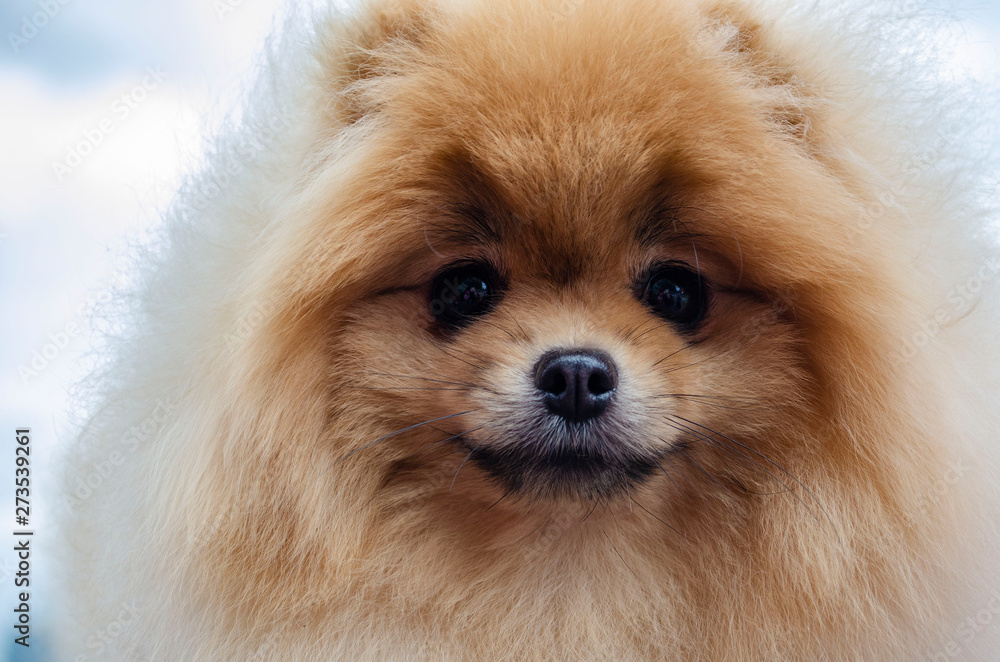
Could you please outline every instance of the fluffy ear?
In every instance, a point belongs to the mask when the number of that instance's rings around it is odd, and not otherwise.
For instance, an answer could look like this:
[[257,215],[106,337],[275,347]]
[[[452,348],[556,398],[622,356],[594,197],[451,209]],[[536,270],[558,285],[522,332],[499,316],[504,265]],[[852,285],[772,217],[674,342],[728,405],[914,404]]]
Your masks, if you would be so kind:
[[377,90],[379,79],[398,75],[400,66],[417,61],[416,54],[428,38],[432,20],[429,15],[432,10],[427,0],[376,0],[362,5],[353,20],[346,21],[336,30],[329,31],[332,42],[324,50],[331,55],[324,65],[325,80],[329,82],[331,95],[337,99],[340,119],[347,123],[352,123],[377,110],[379,105]]
[[730,58],[740,74],[746,77],[747,83],[761,93],[768,108],[768,113],[776,128],[792,139],[805,143],[810,141],[817,113],[816,99],[803,76],[792,62],[779,51],[777,44],[768,39],[768,30],[764,24],[750,15],[745,7],[726,1],[713,5],[707,13],[710,21],[709,30],[716,47],[723,56]]

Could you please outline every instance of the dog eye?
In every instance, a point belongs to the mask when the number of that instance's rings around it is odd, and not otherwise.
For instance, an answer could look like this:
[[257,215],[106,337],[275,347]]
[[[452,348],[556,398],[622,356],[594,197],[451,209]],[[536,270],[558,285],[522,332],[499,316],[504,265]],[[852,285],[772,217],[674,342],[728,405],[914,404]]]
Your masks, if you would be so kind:
[[438,323],[445,327],[456,328],[466,326],[476,318],[489,312],[495,304],[499,294],[498,279],[495,273],[488,265],[478,264],[468,264],[451,268],[438,275],[433,282],[430,301],[431,311]]
[[692,330],[702,319],[706,306],[706,298],[701,277],[687,268],[675,265],[655,267],[647,279],[641,295],[642,301],[652,309],[656,314],[686,330]]

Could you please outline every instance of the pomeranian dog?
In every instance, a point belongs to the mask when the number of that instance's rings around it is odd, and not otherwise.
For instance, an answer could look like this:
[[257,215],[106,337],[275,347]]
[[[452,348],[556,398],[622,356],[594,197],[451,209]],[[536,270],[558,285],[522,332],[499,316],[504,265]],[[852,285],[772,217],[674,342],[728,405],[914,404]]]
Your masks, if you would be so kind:
[[[991,660],[1000,618],[994,527],[999,419],[996,282],[1000,267],[992,209],[983,201],[993,173],[970,92],[939,77],[924,51],[927,23],[894,21],[891,7],[686,0],[467,0],[384,0],[343,12],[292,12],[238,121],[212,147],[205,167],[185,185],[143,261],[143,277],[113,357],[93,381],[93,407],[68,471],[69,532],[80,619],[65,659],[186,660]],[[93,467],[101,468],[99,485],[80,482]]]

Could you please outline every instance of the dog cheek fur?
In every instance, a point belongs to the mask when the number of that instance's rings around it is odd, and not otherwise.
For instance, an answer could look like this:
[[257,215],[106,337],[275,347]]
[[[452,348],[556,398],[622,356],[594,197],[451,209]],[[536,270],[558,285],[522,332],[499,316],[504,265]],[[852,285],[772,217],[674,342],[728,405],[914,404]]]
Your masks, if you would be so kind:
[[[392,452],[377,448],[337,463],[343,453],[386,432],[380,410],[337,386],[348,365],[338,340],[367,275],[381,267],[374,245],[389,253],[405,254],[412,236],[370,220],[384,217],[382,187],[353,177],[358,165],[379,160],[379,135],[393,120],[395,96],[421,82],[393,69],[400,62],[432,63],[442,44],[433,33],[461,20],[389,5],[360,21],[331,22],[317,52],[289,65],[274,63],[272,77],[292,72],[278,101],[258,101],[259,122],[271,113],[291,118],[277,138],[288,150],[270,149],[245,167],[244,177],[202,211],[179,202],[166,232],[169,244],[141,297],[139,330],[106,373],[103,411],[86,428],[73,465],[98,461],[162,400],[172,411],[98,493],[75,508],[72,523],[84,593],[96,596],[91,622],[105,623],[123,596],[136,596],[143,616],[119,643],[121,657],[142,653],[172,659],[434,658],[551,659],[908,659],[937,645],[937,635],[965,609],[951,602],[971,577],[965,565],[965,526],[982,526],[965,482],[928,501],[927,492],[955,456],[970,455],[995,426],[995,369],[966,354],[969,336],[982,346],[984,321],[943,331],[942,344],[900,362],[899,340],[935,312],[922,303],[980,261],[997,257],[979,241],[971,203],[932,180],[917,182],[859,236],[856,221],[901,174],[880,148],[904,131],[891,124],[885,137],[859,117],[887,108],[871,98],[826,103],[829,60],[775,29],[780,20],[752,22],[736,7],[678,10],[678,24],[702,26],[732,87],[767,115],[776,140],[796,142],[803,161],[761,154],[760,169],[738,167],[703,200],[708,212],[738,224],[755,281],[783,286],[791,301],[797,338],[761,362],[798,362],[809,377],[795,383],[796,419],[768,440],[788,468],[820,498],[827,512],[809,514],[796,499],[764,497],[763,506],[723,500],[703,509],[685,531],[691,543],[622,521],[613,547],[539,513],[486,523],[469,508],[444,521],[416,508],[367,507]],[[825,227],[810,227],[815,211],[788,201],[830,198]],[[941,250],[919,269],[910,256],[928,236]],[[796,170],[807,161],[830,176],[818,187]],[[737,148],[700,158],[731,170]],[[101,530],[110,531],[114,557],[101,568]],[[600,10],[583,7],[572,20],[600,22]],[[510,12],[544,12],[540,5],[516,3]],[[963,372],[993,391],[963,386]],[[464,38],[489,44],[482,26]],[[373,351],[357,334],[355,357]],[[983,304],[976,319],[995,320],[995,311]],[[409,348],[398,339],[385,350],[405,355]],[[559,199],[564,188],[530,192]],[[644,21],[641,2],[626,23]]]

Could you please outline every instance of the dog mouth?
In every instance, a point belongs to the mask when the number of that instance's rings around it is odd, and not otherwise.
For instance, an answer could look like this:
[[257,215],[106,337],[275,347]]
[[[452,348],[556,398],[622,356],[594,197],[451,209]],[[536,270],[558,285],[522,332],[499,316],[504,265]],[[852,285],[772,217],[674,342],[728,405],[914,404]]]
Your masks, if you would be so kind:
[[548,498],[605,499],[625,493],[632,487],[642,483],[661,467],[655,454],[638,450],[624,440],[598,431],[568,429],[560,433],[541,434],[537,431],[522,435],[505,443],[479,442],[464,437],[458,440],[467,453],[467,460],[478,466],[508,493],[527,494]]

